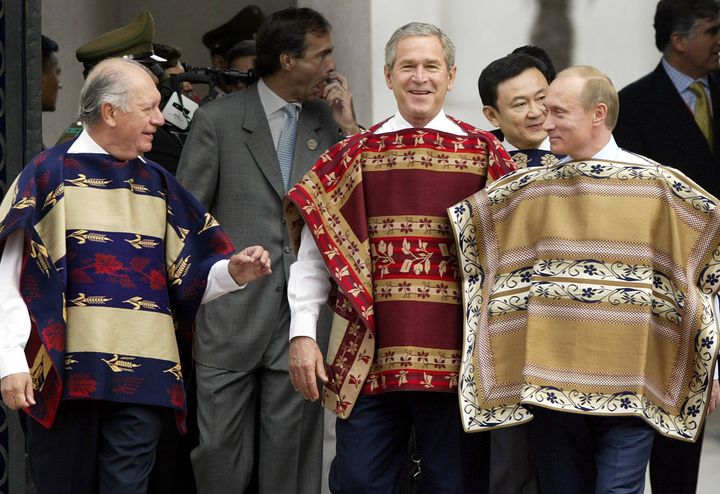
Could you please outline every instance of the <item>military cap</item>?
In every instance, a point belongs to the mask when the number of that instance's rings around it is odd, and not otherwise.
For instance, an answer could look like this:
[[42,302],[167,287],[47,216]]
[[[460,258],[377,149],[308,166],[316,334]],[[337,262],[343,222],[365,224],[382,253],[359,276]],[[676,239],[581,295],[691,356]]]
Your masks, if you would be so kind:
[[93,66],[105,59],[112,57],[119,57],[126,56],[140,62],[166,61],[160,57],[154,55],[152,44],[154,33],[154,21],[150,11],[144,10],[132,21],[127,25],[103,34],[88,42],[77,49],[75,57],[87,67]]
[[251,5],[244,8],[236,15],[231,19],[225,23],[209,31],[202,36],[202,43],[209,49],[211,53],[220,53],[224,54],[237,43],[243,40],[252,39],[255,33],[264,20],[264,14],[258,6]]

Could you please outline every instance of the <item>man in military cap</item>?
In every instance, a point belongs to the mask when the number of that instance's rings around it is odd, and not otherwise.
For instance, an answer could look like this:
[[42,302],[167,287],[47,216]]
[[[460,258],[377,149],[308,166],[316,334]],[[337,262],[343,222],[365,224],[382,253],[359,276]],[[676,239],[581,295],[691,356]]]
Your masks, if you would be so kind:
[[[202,106],[194,113],[191,129],[179,162],[177,175],[182,184],[210,209],[235,240],[263,239],[263,245],[269,246],[275,267],[272,276],[239,297],[207,307],[197,320],[195,347],[200,444],[191,454],[199,493],[244,492],[250,481],[255,456],[257,460],[259,493],[320,493],[321,467],[322,411],[318,404],[307,402],[293,390],[288,373],[288,332],[290,316],[286,294],[290,265],[296,260],[283,217],[283,196],[327,148],[349,134],[358,132],[346,79],[336,73],[329,22],[319,13],[309,8],[290,8],[271,14],[256,34],[257,56],[255,67],[260,80],[242,92],[232,93]],[[321,324],[320,340],[327,339],[328,326]],[[259,430],[255,426],[256,408],[260,419]]]
[[[76,51],[76,59],[84,65],[83,77],[86,77],[91,69],[100,62],[105,59],[113,57],[121,57],[134,60],[148,67],[153,73],[156,84],[162,70],[156,63],[166,61],[154,54],[152,43],[154,35],[154,22],[152,14],[145,9],[132,21],[126,25],[98,36],[80,47]],[[78,136],[83,130],[81,121],[76,121],[65,130],[56,143],[59,144],[68,141]]]
[[231,19],[225,23],[209,31],[202,36],[202,42],[210,51],[212,59],[212,63],[214,67],[222,69],[228,68],[226,57],[228,51],[239,42],[245,40],[252,39],[265,18],[263,13],[259,7],[254,5],[249,5],[243,9]]

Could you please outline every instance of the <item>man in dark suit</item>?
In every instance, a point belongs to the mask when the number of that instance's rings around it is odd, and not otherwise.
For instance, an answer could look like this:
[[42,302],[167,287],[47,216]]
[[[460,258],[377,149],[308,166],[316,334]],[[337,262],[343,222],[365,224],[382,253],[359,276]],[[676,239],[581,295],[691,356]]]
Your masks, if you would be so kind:
[[[682,171],[716,197],[720,197],[720,182],[717,177],[720,164],[720,78],[717,71],[720,46],[720,6],[716,0],[661,0],[657,6],[654,22],[656,46],[664,55],[654,71],[619,91],[620,107],[619,118],[614,134],[620,146]],[[686,443],[666,438],[658,434],[655,439],[650,466],[650,475],[653,493],[695,493],[702,445],[702,434],[696,443]],[[717,396],[720,389],[716,376],[713,387],[713,396]]]
[[[201,107],[193,116],[192,127],[179,163],[177,178],[219,219],[232,239],[262,239],[274,262],[273,274],[260,283],[222,304],[209,304],[198,317],[194,351],[197,369],[199,445],[191,455],[199,492],[241,492],[248,487],[255,460],[260,493],[320,493],[322,411],[318,404],[304,401],[292,388],[288,375],[288,332],[290,317],[286,292],[290,265],[296,260],[283,217],[283,197],[290,186],[298,181],[329,146],[357,130],[346,80],[336,74],[329,23],[320,13],[308,8],[289,8],[270,15],[257,33],[256,71],[261,80],[244,92],[231,94]],[[259,407],[259,430],[255,430],[256,407]],[[329,328],[324,324],[325,340]]]

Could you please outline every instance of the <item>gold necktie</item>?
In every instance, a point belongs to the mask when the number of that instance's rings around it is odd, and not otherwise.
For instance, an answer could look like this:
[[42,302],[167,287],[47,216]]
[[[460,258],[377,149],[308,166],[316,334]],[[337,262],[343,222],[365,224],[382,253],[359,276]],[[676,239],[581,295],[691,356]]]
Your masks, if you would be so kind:
[[714,142],[712,120],[708,98],[703,85],[700,81],[696,81],[690,84],[689,88],[696,97],[696,102],[694,116],[696,122],[699,128],[705,137],[712,151]]

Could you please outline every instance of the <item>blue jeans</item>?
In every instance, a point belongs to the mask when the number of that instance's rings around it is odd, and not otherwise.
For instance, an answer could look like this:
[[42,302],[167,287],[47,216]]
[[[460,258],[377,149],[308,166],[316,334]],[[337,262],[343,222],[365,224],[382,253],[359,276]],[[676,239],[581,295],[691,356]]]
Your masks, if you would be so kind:
[[576,494],[580,493],[613,494],[643,494],[646,468],[650,457],[655,431],[641,419],[634,417],[605,417],[555,411],[539,407],[533,407],[534,418],[531,424],[531,442],[537,463],[540,494]]

